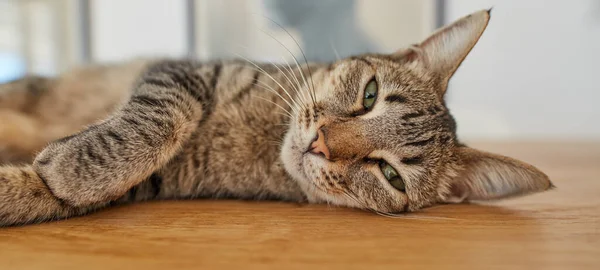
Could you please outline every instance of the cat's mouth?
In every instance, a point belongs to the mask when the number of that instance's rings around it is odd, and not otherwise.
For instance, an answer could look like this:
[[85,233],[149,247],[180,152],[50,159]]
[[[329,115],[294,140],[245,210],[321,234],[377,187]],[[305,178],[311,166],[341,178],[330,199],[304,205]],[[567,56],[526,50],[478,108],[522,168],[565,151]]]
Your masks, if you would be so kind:
[[314,176],[314,170],[320,167],[325,158],[319,156],[312,152],[314,149],[313,143],[317,140],[317,132],[306,131],[301,129],[299,130],[294,130],[286,135],[281,153],[284,165],[287,171],[300,183],[307,189],[309,184]]

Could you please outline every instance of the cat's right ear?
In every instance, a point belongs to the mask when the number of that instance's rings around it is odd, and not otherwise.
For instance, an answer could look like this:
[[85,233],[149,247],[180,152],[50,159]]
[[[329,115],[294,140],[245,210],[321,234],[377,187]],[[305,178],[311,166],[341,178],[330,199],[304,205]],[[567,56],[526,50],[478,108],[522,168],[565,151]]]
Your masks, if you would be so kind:
[[397,52],[393,55],[399,59],[412,62],[417,61],[417,63],[432,71],[441,77],[443,87],[439,90],[442,97],[446,90],[447,83],[451,77],[471,50],[475,45],[486,28],[490,19],[491,10],[481,10],[460,19],[440,29],[420,43],[406,49]]
[[554,187],[547,175],[542,172],[533,166],[521,161],[515,159],[478,150],[464,146],[456,148],[456,156],[457,156],[462,168],[449,184],[449,193],[442,195],[441,200],[445,202],[460,202],[466,200],[493,200],[511,197],[544,191]]

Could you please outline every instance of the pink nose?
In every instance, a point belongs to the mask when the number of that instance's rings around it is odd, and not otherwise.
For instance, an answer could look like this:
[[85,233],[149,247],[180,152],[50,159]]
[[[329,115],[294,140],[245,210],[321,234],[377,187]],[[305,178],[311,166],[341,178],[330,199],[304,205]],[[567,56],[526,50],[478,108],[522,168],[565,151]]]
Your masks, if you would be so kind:
[[330,153],[325,143],[325,138],[324,134],[320,128],[317,133],[317,137],[316,140],[311,143],[310,148],[310,152],[316,154],[322,154],[324,155],[326,159],[330,159]]

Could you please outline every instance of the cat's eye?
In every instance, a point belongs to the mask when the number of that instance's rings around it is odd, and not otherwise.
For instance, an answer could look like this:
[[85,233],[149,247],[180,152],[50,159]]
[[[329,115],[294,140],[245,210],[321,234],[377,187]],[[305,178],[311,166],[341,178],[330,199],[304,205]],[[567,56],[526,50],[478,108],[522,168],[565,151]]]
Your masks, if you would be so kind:
[[363,106],[366,111],[371,110],[377,98],[378,90],[378,86],[377,81],[373,77],[367,84],[364,90],[363,102]]
[[402,178],[398,173],[391,165],[384,161],[381,161],[379,164],[381,170],[384,176],[393,187],[400,191],[405,191],[405,184]]

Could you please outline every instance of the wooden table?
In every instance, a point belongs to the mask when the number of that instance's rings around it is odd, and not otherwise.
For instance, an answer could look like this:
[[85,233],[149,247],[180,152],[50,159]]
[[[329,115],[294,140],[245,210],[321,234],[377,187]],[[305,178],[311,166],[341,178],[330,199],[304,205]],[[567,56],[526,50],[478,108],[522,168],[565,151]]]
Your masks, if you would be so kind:
[[558,188],[542,194],[486,205],[455,205],[439,206],[400,218],[388,218],[357,210],[329,207],[325,205],[304,206],[274,202],[199,201],[159,202],[125,206],[107,210],[88,216],[57,222],[31,226],[0,229],[0,269],[171,269],[194,268],[200,269],[223,268],[254,269],[270,268],[285,269],[377,269],[381,268],[414,269],[600,269],[600,143],[479,143],[474,145],[529,161],[547,173]]

